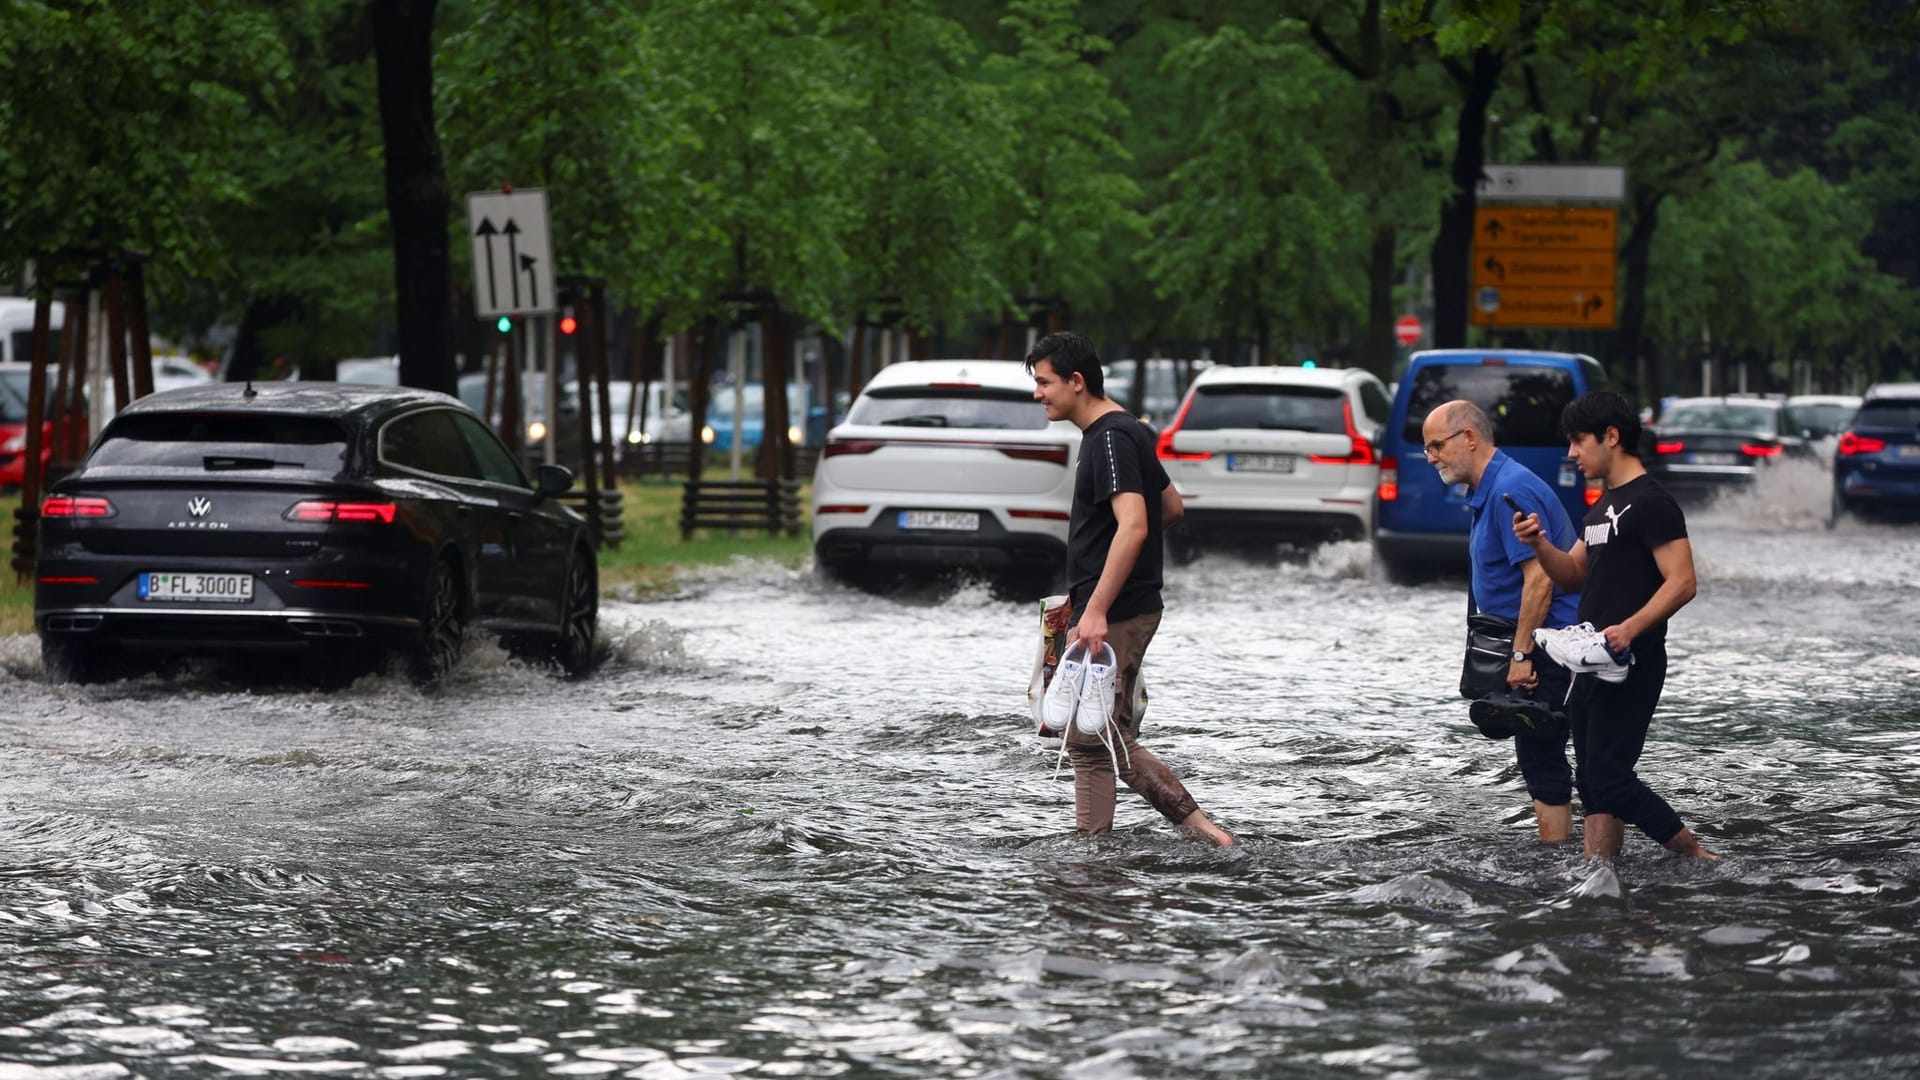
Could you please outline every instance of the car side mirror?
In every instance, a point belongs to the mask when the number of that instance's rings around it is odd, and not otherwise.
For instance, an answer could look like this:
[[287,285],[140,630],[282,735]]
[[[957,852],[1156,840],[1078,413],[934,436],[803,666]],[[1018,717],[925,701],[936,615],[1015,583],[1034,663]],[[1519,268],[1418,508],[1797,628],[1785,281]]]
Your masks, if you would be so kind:
[[567,492],[573,485],[574,477],[570,469],[562,465],[542,463],[536,469],[536,490],[544,496],[555,496]]

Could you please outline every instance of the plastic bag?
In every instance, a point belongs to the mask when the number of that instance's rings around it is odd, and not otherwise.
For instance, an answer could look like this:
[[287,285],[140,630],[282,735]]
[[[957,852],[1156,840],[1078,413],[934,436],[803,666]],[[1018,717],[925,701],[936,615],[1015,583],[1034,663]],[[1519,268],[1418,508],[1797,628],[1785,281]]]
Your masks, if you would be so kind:
[[[1041,615],[1038,640],[1027,692],[1030,713],[1039,735],[1045,739],[1058,739],[1058,734],[1049,731],[1041,724],[1043,699],[1068,643],[1068,628],[1071,617],[1070,598],[1064,594],[1043,597],[1040,603]],[[1133,716],[1136,724],[1145,717],[1149,699],[1143,673],[1131,686]]]

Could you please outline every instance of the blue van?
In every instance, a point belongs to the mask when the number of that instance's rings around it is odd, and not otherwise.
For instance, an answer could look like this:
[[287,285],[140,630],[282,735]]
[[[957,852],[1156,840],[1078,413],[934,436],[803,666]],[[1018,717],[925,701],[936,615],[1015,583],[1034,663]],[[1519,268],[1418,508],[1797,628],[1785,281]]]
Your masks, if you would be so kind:
[[1437,350],[1414,353],[1398,384],[1389,418],[1381,433],[1381,472],[1376,494],[1374,556],[1393,579],[1424,571],[1467,571],[1468,518],[1464,485],[1445,486],[1424,455],[1422,426],[1433,407],[1461,397],[1477,403],[1494,422],[1496,446],[1551,485],[1577,524],[1600,494],[1599,481],[1587,482],[1568,456],[1559,421],[1564,406],[1582,393],[1607,387],[1604,370],[1591,356],[1565,353],[1490,349],[1482,350]]

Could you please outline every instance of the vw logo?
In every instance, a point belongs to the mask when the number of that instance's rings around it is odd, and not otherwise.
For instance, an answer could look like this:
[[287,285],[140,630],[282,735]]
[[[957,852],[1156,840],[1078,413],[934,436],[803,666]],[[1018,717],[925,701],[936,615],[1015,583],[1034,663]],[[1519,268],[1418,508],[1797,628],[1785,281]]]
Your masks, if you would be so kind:
[[211,506],[210,500],[203,496],[197,496],[189,500],[188,507],[189,513],[194,517],[203,517],[210,512]]

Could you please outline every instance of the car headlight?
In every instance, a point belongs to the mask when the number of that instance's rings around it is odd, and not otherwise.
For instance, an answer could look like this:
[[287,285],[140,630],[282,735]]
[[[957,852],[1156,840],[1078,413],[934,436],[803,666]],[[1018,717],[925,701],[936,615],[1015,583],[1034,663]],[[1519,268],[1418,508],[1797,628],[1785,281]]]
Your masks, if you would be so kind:
[[542,421],[534,421],[529,423],[526,430],[529,443],[537,443],[543,440],[547,434],[547,425]]
[[4,444],[0,444],[0,452],[11,453],[22,453],[26,448],[26,436],[24,432],[6,440]]
[[715,430],[709,425],[702,427],[701,434],[701,439],[704,444],[712,444],[715,440]]
[[804,434],[801,428],[797,426],[790,426],[787,430],[788,437],[790,444],[797,446],[803,444],[804,440]]
[[648,441],[647,437],[643,432],[635,430],[627,432],[626,441],[632,445],[636,445],[644,443]]

